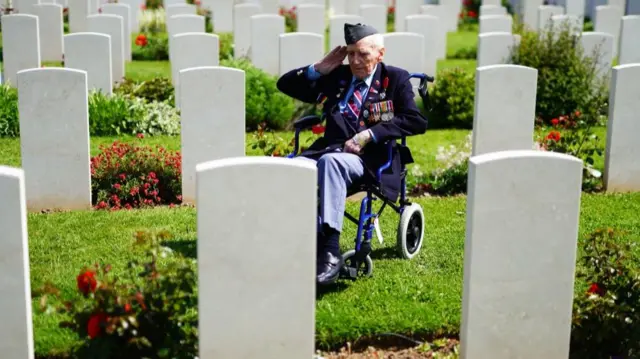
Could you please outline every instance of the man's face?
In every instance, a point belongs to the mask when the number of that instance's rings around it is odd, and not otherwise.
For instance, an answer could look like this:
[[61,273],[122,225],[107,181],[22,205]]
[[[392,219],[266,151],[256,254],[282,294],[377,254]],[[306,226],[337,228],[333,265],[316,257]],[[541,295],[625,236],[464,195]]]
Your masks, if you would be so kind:
[[377,63],[382,62],[384,52],[384,48],[379,51],[372,47],[370,43],[365,40],[367,39],[363,39],[354,44],[347,46],[347,54],[348,60],[352,73],[359,79],[364,79],[372,73]]

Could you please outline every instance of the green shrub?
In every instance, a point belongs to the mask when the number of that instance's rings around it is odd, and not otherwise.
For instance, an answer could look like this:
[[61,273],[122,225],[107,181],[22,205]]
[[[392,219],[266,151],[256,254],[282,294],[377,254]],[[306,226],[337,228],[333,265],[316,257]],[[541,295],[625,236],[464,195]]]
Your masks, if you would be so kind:
[[541,36],[538,32],[521,31],[521,43],[512,50],[513,63],[519,65],[538,69],[537,82],[536,113],[537,120],[547,123],[553,119],[565,115],[573,113],[578,110],[585,114],[596,116],[607,112],[607,105],[602,106],[608,96],[607,84],[608,80],[607,76],[597,77],[596,65],[600,52],[585,55],[578,36],[573,35],[568,25],[553,31],[550,23]]
[[114,268],[106,263],[86,263],[85,268],[78,268],[78,275],[66,279],[77,284],[77,291],[70,296],[48,283],[34,293],[39,298],[40,310],[47,315],[53,313],[63,313],[65,317],[59,326],[78,340],[78,345],[69,356],[73,358],[118,359],[125,358],[198,358],[198,296],[197,265],[195,261],[163,246],[171,236],[165,231],[152,232],[139,231],[134,234],[130,251],[141,260],[132,260],[123,268]]
[[576,278],[583,280],[584,291],[575,296],[573,307],[570,359],[637,358],[640,353],[640,312],[638,308],[640,301],[640,271],[638,270],[640,263],[636,254],[637,248],[637,239],[625,237],[624,233],[611,229],[598,229],[582,242],[583,255],[577,268]]
[[132,35],[133,39],[132,42],[133,46],[132,53],[132,59],[140,61],[164,61],[169,59],[168,35],[165,33],[141,33],[136,35]]
[[138,97],[150,102],[156,101],[159,102],[166,102],[173,106],[175,102],[175,96],[174,87],[171,81],[167,78],[158,77],[146,81],[138,82],[128,79],[127,79],[116,87],[113,92],[132,97]]
[[136,125],[142,117],[144,112],[144,108],[135,102],[137,100],[118,94],[113,94],[112,96],[106,95],[100,92],[92,92],[89,97],[89,116],[90,134],[96,136],[104,136],[117,135],[127,133],[132,133]]
[[455,50],[457,51],[450,56],[447,56],[447,59],[465,59],[476,60],[477,58],[477,46],[472,46],[468,47],[462,48]]
[[453,68],[438,72],[435,84],[429,89],[429,93],[432,109],[428,112],[430,127],[435,128],[453,127],[460,128],[472,128],[474,107],[475,78],[473,74],[461,68]]
[[218,33],[220,44],[220,52],[219,56],[220,60],[228,59],[232,59],[234,55],[233,40],[233,33]]
[[227,59],[221,61],[221,66],[237,68],[245,71],[245,81],[246,95],[245,99],[246,117],[246,125],[249,130],[256,130],[259,124],[264,122],[272,129],[284,129],[294,116],[295,106],[293,99],[280,92],[276,87],[277,78],[255,67],[249,62],[245,60],[235,60]]
[[7,84],[2,84],[0,87],[0,137],[19,137],[19,130],[18,96],[17,89]]
[[158,102],[154,101],[149,103],[141,103],[141,107],[143,111],[143,115],[140,117],[133,130],[133,133],[153,135],[180,135],[181,129],[181,119],[177,109],[166,102]]

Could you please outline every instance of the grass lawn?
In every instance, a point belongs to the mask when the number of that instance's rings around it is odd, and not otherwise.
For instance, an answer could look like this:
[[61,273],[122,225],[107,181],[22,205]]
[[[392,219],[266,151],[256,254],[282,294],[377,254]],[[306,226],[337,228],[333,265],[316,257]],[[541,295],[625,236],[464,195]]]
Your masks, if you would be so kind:
[[[465,196],[450,198],[424,198],[417,200],[423,207],[427,216],[426,246],[418,258],[410,262],[397,259],[392,252],[399,217],[392,211],[386,210],[381,221],[385,242],[383,246],[374,245],[374,278],[340,285],[335,292],[319,293],[316,316],[318,345],[334,346],[359,337],[391,332],[420,336],[443,334],[456,335],[459,326],[462,277],[462,263],[465,221]],[[168,229],[175,237],[167,245],[190,256],[195,256],[196,241],[195,210],[190,208],[158,209],[111,213],[93,211],[45,214],[30,213],[28,218],[32,283],[34,289],[49,281],[62,289],[67,295],[75,289],[75,277],[82,267],[98,261],[111,263],[115,268],[121,268],[136,255],[130,250],[131,234],[140,229]],[[627,230],[635,237],[640,237],[640,224],[635,215],[640,209],[640,194],[624,195],[584,195],[582,205],[581,236],[600,226],[611,226]],[[409,142],[418,165],[427,171],[436,167],[435,154],[439,146],[460,145],[469,132],[465,130],[430,130],[424,135],[410,138]],[[36,352],[41,355],[67,351],[74,342],[72,334],[56,327],[60,317],[35,312],[34,317]],[[20,148],[18,139],[0,139],[0,164],[20,167]],[[160,144],[171,150],[179,150],[181,138],[162,136],[138,140],[131,136],[121,136],[122,141],[141,141],[146,144]],[[355,234],[355,226],[347,221],[342,243],[343,250],[350,249],[351,239]],[[93,137],[91,141],[91,154],[96,154],[100,145],[110,144],[116,137]],[[349,201],[348,208],[351,213],[357,213],[358,203]],[[248,148],[247,155],[260,155]],[[285,136],[291,133],[278,133]]]
[[[421,253],[414,261],[399,260],[393,253],[393,245],[396,233],[397,217],[391,210],[381,218],[383,236],[387,241],[381,246],[374,242],[374,277],[340,284],[334,292],[319,293],[316,308],[316,329],[317,341],[320,346],[339,345],[348,340],[355,340],[360,337],[390,332],[419,336],[445,334],[456,335],[460,323],[465,221],[465,197],[421,199],[417,201],[423,206],[427,217],[426,243]],[[167,229],[175,236],[166,245],[189,256],[196,255],[196,212],[193,208],[158,209],[114,213],[90,211],[46,214],[29,214],[28,219],[32,285],[34,289],[50,281],[68,295],[75,290],[75,277],[82,267],[98,262],[111,263],[116,271],[121,273],[127,262],[137,256],[130,249],[133,233],[140,229]],[[629,231],[632,238],[640,238],[640,224],[636,215],[640,210],[640,194],[624,195],[583,195],[580,233],[582,237],[600,226],[611,226]],[[72,334],[56,327],[60,316],[43,314],[37,311],[38,303],[34,300],[34,324],[36,352],[41,355],[65,351],[75,342]],[[344,250],[351,249],[351,239],[355,234],[355,226],[347,222],[341,244]],[[349,202],[348,210],[357,214],[357,203]],[[584,288],[577,285],[576,293],[581,293]]]

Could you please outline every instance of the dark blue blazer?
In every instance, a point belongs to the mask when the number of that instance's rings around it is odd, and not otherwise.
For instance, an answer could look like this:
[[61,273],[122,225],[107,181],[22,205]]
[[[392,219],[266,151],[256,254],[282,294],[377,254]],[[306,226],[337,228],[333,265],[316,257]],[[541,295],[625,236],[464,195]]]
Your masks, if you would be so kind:
[[[315,141],[308,149],[302,152],[301,156],[317,159],[324,154],[343,147],[345,142],[361,131],[371,129],[375,140],[366,145],[361,156],[366,168],[364,181],[379,186],[385,196],[395,202],[399,194],[401,181],[401,165],[413,162],[409,149],[394,142],[392,153],[392,165],[382,173],[381,183],[377,183],[376,176],[377,170],[389,160],[387,142],[403,137],[426,133],[427,120],[420,112],[416,104],[409,73],[405,70],[380,63],[374,75],[357,124],[344,118],[339,109],[339,103],[347,93],[352,80],[352,74],[348,65],[341,65],[330,73],[315,80],[309,80],[306,76],[308,66],[295,69],[281,76],[277,83],[278,89],[289,96],[306,103],[322,103],[322,110],[326,125],[324,136]],[[369,114],[365,119],[365,108],[389,100],[393,101],[393,115],[383,121]]]

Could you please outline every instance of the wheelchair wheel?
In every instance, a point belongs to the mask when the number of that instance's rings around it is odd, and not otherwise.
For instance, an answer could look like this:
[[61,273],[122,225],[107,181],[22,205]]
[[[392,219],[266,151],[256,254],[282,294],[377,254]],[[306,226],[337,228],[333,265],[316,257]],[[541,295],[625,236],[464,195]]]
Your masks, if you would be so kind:
[[424,237],[424,225],[425,223],[423,210],[420,205],[413,203],[406,207],[402,213],[399,224],[397,235],[397,249],[402,257],[406,259],[412,259],[420,251]]
[[368,254],[365,258],[365,261],[360,263],[357,269],[355,266],[355,262],[353,258],[356,252],[354,249],[348,251],[343,254],[344,263],[344,267],[342,269],[343,275],[346,277],[350,277],[349,272],[355,269],[357,277],[367,277],[371,276],[373,269],[373,262],[370,256]]

